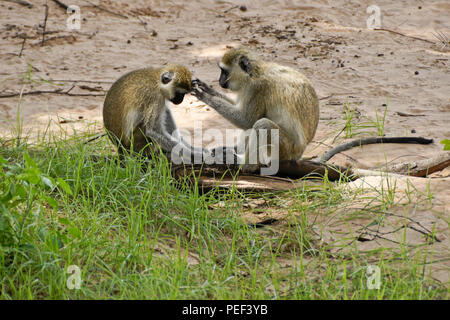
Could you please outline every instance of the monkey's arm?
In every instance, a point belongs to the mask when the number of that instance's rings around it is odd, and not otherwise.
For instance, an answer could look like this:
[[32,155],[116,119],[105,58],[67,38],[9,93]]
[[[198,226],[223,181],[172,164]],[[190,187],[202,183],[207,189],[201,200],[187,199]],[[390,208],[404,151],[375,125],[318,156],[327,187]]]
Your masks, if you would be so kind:
[[228,120],[238,127],[244,129],[251,129],[256,121],[262,116],[255,106],[245,106],[242,108],[237,107],[233,104],[219,96],[215,96],[200,90],[194,87],[193,95],[213,108]]
[[146,136],[150,138],[159,144],[164,152],[171,153],[177,146],[179,151],[183,151],[183,155],[187,153],[190,155],[191,159],[202,159],[202,157],[210,154],[210,152],[206,150],[200,149],[196,149],[188,145],[186,145],[180,140],[174,138],[167,132],[159,128],[156,130],[153,128],[146,127],[145,132]]
[[169,108],[167,107],[165,111],[164,118],[165,116],[164,121],[166,125],[166,129],[169,135],[170,135],[174,138],[182,142],[187,148],[191,148],[197,153],[208,153],[208,151],[202,148],[199,148],[191,146],[183,137],[179,131],[172,114]]
[[195,88],[197,87],[203,91],[210,94],[210,95],[219,97],[234,105],[236,103],[233,99],[222,93],[216,90],[199,79],[196,79],[192,81],[193,87]]
[[433,139],[428,139],[421,137],[370,137],[368,138],[358,139],[343,144],[333,148],[329,151],[325,153],[321,157],[318,162],[323,163],[329,160],[335,155],[343,151],[348,150],[354,147],[359,146],[370,144],[385,143],[407,143],[428,144],[433,143]]

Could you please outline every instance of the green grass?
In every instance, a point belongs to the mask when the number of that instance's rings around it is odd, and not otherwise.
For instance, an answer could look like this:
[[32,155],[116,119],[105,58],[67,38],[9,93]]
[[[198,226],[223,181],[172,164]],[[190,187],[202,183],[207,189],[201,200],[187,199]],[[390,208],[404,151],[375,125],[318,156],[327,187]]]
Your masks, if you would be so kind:
[[344,107],[344,118],[345,124],[343,130],[345,134],[343,138],[351,138],[360,135],[369,135],[384,136],[385,132],[385,124],[388,107],[388,100],[381,115],[375,108],[375,119],[368,116],[361,117],[357,108],[357,106],[351,107],[349,102],[347,102]]
[[[337,214],[343,203],[356,198],[356,194],[347,194],[335,184],[325,180],[321,186],[303,188],[290,192],[262,195],[272,208],[287,210],[289,217],[285,224],[253,229],[243,217],[244,204],[255,197],[232,190],[226,192],[214,190],[206,194],[199,193],[197,187],[182,181],[174,181],[166,158],[155,158],[151,165],[139,158],[127,157],[122,163],[117,160],[106,137],[85,145],[86,136],[78,135],[65,139],[48,136],[37,143],[28,142],[26,138],[0,141],[0,299],[427,299],[446,298],[446,288],[428,279],[422,267],[427,263],[426,248],[419,254],[409,255],[400,250],[378,249],[363,253],[351,245],[341,252],[332,252],[330,246],[320,243],[314,232],[318,217],[330,217]],[[373,290],[367,289],[367,265],[380,267],[381,287]],[[73,264],[81,271],[80,289],[69,289],[66,283],[72,279],[67,270]],[[392,195],[387,190],[382,202],[391,205]],[[356,211],[352,215],[375,214],[367,207],[364,212]],[[382,205],[372,205],[379,210]]]

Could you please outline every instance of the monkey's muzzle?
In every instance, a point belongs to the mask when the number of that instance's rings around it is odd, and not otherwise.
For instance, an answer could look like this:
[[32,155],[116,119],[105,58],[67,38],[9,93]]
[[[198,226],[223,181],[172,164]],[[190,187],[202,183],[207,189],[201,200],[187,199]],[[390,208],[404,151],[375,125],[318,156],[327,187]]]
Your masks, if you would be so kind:
[[174,104],[178,105],[179,104],[183,101],[185,93],[184,95],[184,93],[176,92],[174,98],[173,97],[170,101]]

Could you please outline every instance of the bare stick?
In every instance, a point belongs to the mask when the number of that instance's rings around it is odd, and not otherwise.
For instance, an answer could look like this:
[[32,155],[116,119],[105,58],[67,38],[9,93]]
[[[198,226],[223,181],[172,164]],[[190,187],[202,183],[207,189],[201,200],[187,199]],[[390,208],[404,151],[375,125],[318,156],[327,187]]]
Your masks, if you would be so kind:
[[413,162],[396,164],[387,167],[387,171],[391,173],[406,174],[411,176],[424,177],[430,174],[444,169],[450,165],[450,152],[439,154],[432,158]]
[[111,11],[99,5],[97,5],[89,1],[85,0],[84,1],[88,3],[94,7],[102,11],[104,11],[113,15],[127,19],[128,19],[128,16],[118,13]]
[[343,151],[348,150],[354,147],[359,146],[370,144],[385,143],[407,143],[428,144],[433,143],[433,139],[428,139],[420,137],[370,137],[368,138],[357,139],[340,145],[323,154],[319,161],[320,163],[324,163],[331,159],[335,155]]
[[406,37],[430,43],[435,44],[433,41],[417,37],[404,34],[400,32],[394,30],[383,28],[376,28],[373,30],[378,31],[384,31],[400,35]]
[[58,0],[51,0],[60,6],[62,8],[66,10],[68,9],[68,5],[67,5],[64,3]]
[[24,47],[27,37],[26,33],[25,36],[24,36],[20,52],[18,56],[21,57],[22,53],[24,49]]
[[22,96],[29,95],[50,94],[55,94],[71,96],[104,96],[104,94],[103,93],[97,94],[91,93],[87,94],[77,93],[70,93],[70,92],[73,88],[73,87],[66,91],[56,90],[38,90],[34,91],[24,92],[21,94],[16,92],[14,93],[0,94],[0,98],[5,98],[14,97],[22,95]]
[[46,27],[46,25],[48,17],[48,8],[49,10],[47,2],[47,0],[44,6],[45,6],[45,17],[44,21],[43,30],[41,46],[44,46],[45,37],[46,31],[45,33]]
[[22,0],[3,0],[5,1],[12,2],[20,5],[25,6],[29,8],[32,8],[33,6],[34,5],[26,1]]
[[91,80],[73,79],[43,79],[43,78],[41,79],[50,82],[71,82],[76,83],[80,82],[89,83],[102,83],[111,84],[115,81],[99,80]]

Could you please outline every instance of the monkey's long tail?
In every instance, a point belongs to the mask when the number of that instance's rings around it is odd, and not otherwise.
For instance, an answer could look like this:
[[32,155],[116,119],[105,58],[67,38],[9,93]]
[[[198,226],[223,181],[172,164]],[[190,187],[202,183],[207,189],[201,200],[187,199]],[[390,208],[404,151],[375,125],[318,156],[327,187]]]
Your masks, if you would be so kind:
[[335,147],[330,150],[322,155],[322,156],[319,160],[320,163],[324,163],[331,159],[335,155],[343,151],[348,150],[354,147],[359,146],[370,144],[385,143],[406,143],[425,144],[429,144],[433,143],[433,139],[429,139],[421,137],[370,137],[368,138],[357,139],[343,144]]

